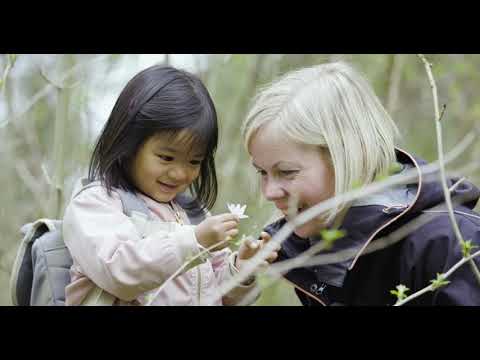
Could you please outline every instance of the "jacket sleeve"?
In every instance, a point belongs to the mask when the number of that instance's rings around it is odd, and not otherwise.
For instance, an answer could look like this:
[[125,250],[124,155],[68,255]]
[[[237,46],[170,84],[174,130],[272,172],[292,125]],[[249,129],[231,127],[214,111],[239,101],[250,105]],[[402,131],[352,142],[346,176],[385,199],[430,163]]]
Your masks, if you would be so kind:
[[63,224],[63,234],[65,243],[74,258],[86,276],[99,286],[120,299],[126,301],[131,301],[142,293],[158,287],[185,263],[188,258],[196,254],[199,250],[194,231],[194,226],[183,226],[174,232],[158,231],[143,237],[132,220],[122,212],[122,205],[118,194],[112,191],[112,197],[108,196],[105,189],[99,186],[86,190],[73,199],[66,209]]
[[[421,236],[426,239],[422,254],[419,258],[416,265],[416,278],[422,278],[422,288],[431,284],[430,281],[436,278],[438,273],[445,273],[461,260],[463,256],[460,244],[453,231],[453,229],[447,214],[441,216],[431,223],[424,227],[420,233],[415,234],[416,241],[422,243]],[[465,263],[447,278],[448,284],[433,292],[430,305],[465,305],[469,306],[480,305],[480,285],[475,276],[469,263]],[[479,247],[472,250],[472,254],[480,248],[480,226],[465,216],[456,215],[455,218],[465,241],[471,240],[472,244]],[[480,261],[478,257],[474,259],[477,268],[480,268]]]

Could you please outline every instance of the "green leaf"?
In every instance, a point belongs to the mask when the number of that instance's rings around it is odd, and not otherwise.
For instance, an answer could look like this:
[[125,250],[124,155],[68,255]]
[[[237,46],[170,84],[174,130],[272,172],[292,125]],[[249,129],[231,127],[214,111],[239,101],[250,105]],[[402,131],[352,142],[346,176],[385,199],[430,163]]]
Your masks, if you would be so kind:
[[406,298],[407,297],[406,292],[410,290],[409,288],[402,284],[396,286],[396,290],[390,290],[390,293],[396,296],[398,301],[400,301]]
[[194,259],[195,256],[191,255],[193,256],[188,256],[185,261],[189,263],[189,267],[194,267],[199,265],[203,263],[203,262],[201,258],[202,257],[198,257]]
[[446,275],[437,273],[437,278],[434,280],[430,280],[430,281],[432,284],[432,291],[433,291],[450,283],[450,281],[446,280],[445,281],[445,276]]
[[388,175],[383,174],[379,174],[375,177],[374,181],[376,182],[380,182],[387,179],[388,177]]
[[352,183],[352,190],[358,189],[362,187],[363,187],[364,184],[359,180],[354,180]]
[[398,163],[399,162],[395,162],[393,163],[392,163],[388,170],[388,174],[391,175],[393,175],[399,173],[403,168],[402,164]]
[[379,182],[385,180],[390,176],[394,175],[398,173],[403,169],[403,165],[397,162],[395,162],[391,164],[386,173],[382,173],[377,175],[374,180],[374,181]]
[[230,243],[233,245],[238,248],[241,245],[242,241],[241,239],[237,240],[232,240]]
[[346,235],[346,231],[345,230],[333,229],[324,229],[320,231],[320,234],[322,238],[325,243],[325,247],[326,249],[331,248],[334,242],[339,239],[345,236]]
[[256,276],[257,283],[260,288],[263,288],[270,284],[270,277],[262,273],[257,273]]
[[239,248],[242,243],[246,238],[246,237],[243,233],[241,237],[238,237],[238,235],[234,236],[229,242],[229,245],[234,247]]
[[471,251],[476,248],[478,248],[478,246],[476,245],[472,245],[471,240],[465,241],[462,240],[461,242],[462,250],[463,257],[465,258],[471,255]]

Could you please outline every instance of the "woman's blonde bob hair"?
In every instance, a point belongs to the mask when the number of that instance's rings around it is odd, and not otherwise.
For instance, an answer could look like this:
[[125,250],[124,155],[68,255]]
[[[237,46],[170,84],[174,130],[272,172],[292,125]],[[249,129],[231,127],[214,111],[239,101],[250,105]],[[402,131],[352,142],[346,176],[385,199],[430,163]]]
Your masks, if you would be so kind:
[[[261,90],[254,99],[243,125],[242,131],[247,149],[257,131],[268,123],[270,129],[298,143],[317,146],[329,155],[335,174],[335,195],[342,194],[361,184],[367,184],[373,181],[377,175],[386,174],[391,166],[396,161],[394,143],[395,138],[398,134],[398,129],[364,77],[350,65],[344,62],[336,62],[318,65],[290,72]],[[347,204],[340,204],[327,214],[328,222],[332,220],[339,211],[345,208]]]

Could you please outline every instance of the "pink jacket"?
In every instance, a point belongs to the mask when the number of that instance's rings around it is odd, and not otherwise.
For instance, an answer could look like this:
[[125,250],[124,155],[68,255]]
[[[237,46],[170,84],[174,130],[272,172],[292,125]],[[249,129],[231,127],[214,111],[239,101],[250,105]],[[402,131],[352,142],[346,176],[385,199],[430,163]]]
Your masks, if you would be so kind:
[[[169,207],[141,194],[136,194],[144,199],[155,220],[148,220],[139,216],[129,217],[123,213],[119,195],[114,190],[110,198],[103,186],[95,186],[85,190],[73,199],[66,208],[63,225],[63,234],[65,243],[72,255],[71,282],[66,288],[66,305],[79,305],[96,284],[100,287],[116,297],[115,305],[144,305],[165,281],[183,265],[189,257],[199,252],[201,248],[196,239],[194,231],[195,225],[191,225],[185,212],[178,206],[185,225],[176,224],[174,215]],[[218,285],[239,271],[234,266],[234,254],[229,248],[209,253],[209,257],[201,264],[189,269],[167,282],[163,289],[153,301],[152,305],[235,305],[255,286],[255,282],[247,286],[239,285],[220,300],[213,303],[214,298],[219,298]]]

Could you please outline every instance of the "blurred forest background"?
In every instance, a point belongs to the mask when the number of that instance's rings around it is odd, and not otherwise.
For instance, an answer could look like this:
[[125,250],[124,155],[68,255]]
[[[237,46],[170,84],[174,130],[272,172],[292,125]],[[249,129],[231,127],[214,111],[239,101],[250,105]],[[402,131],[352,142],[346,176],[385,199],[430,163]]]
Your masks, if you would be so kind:
[[[95,55],[51,55],[5,54],[0,57],[0,305],[11,305],[9,289],[9,276],[21,235],[19,230],[22,225],[41,217],[56,218],[61,217],[75,180],[84,175],[94,143],[122,88],[131,77],[141,70],[156,63],[166,63],[196,73],[204,82],[211,93],[218,111],[221,135],[216,160],[219,178],[220,192],[213,213],[226,212],[226,202],[247,204],[248,219],[242,221],[241,233],[256,235],[271,217],[273,207],[261,199],[255,176],[241,138],[240,127],[250,101],[258,88],[285,72],[302,67],[341,59],[349,62],[365,74],[401,130],[400,146],[430,161],[437,160],[433,104],[431,91],[423,64],[416,55],[400,54],[354,54],[261,54],[247,55],[221,54]],[[425,55],[433,65],[433,73],[438,86],[439,102],[447,106],[442,122],[444,127],[444,148],[446,153],[480,122],[480,104],[478,97],[480,86],[480,55],[444,54]],[[279,281],[264,291],[256,305],[299,305],[292,288],[283,281]],[[476,141],[463,156],[446,167],[451,171],[463,168],[463,174],[476,184],[480,184],[480,170],[476,167],[463,167],[479,160],[480,141]]]

